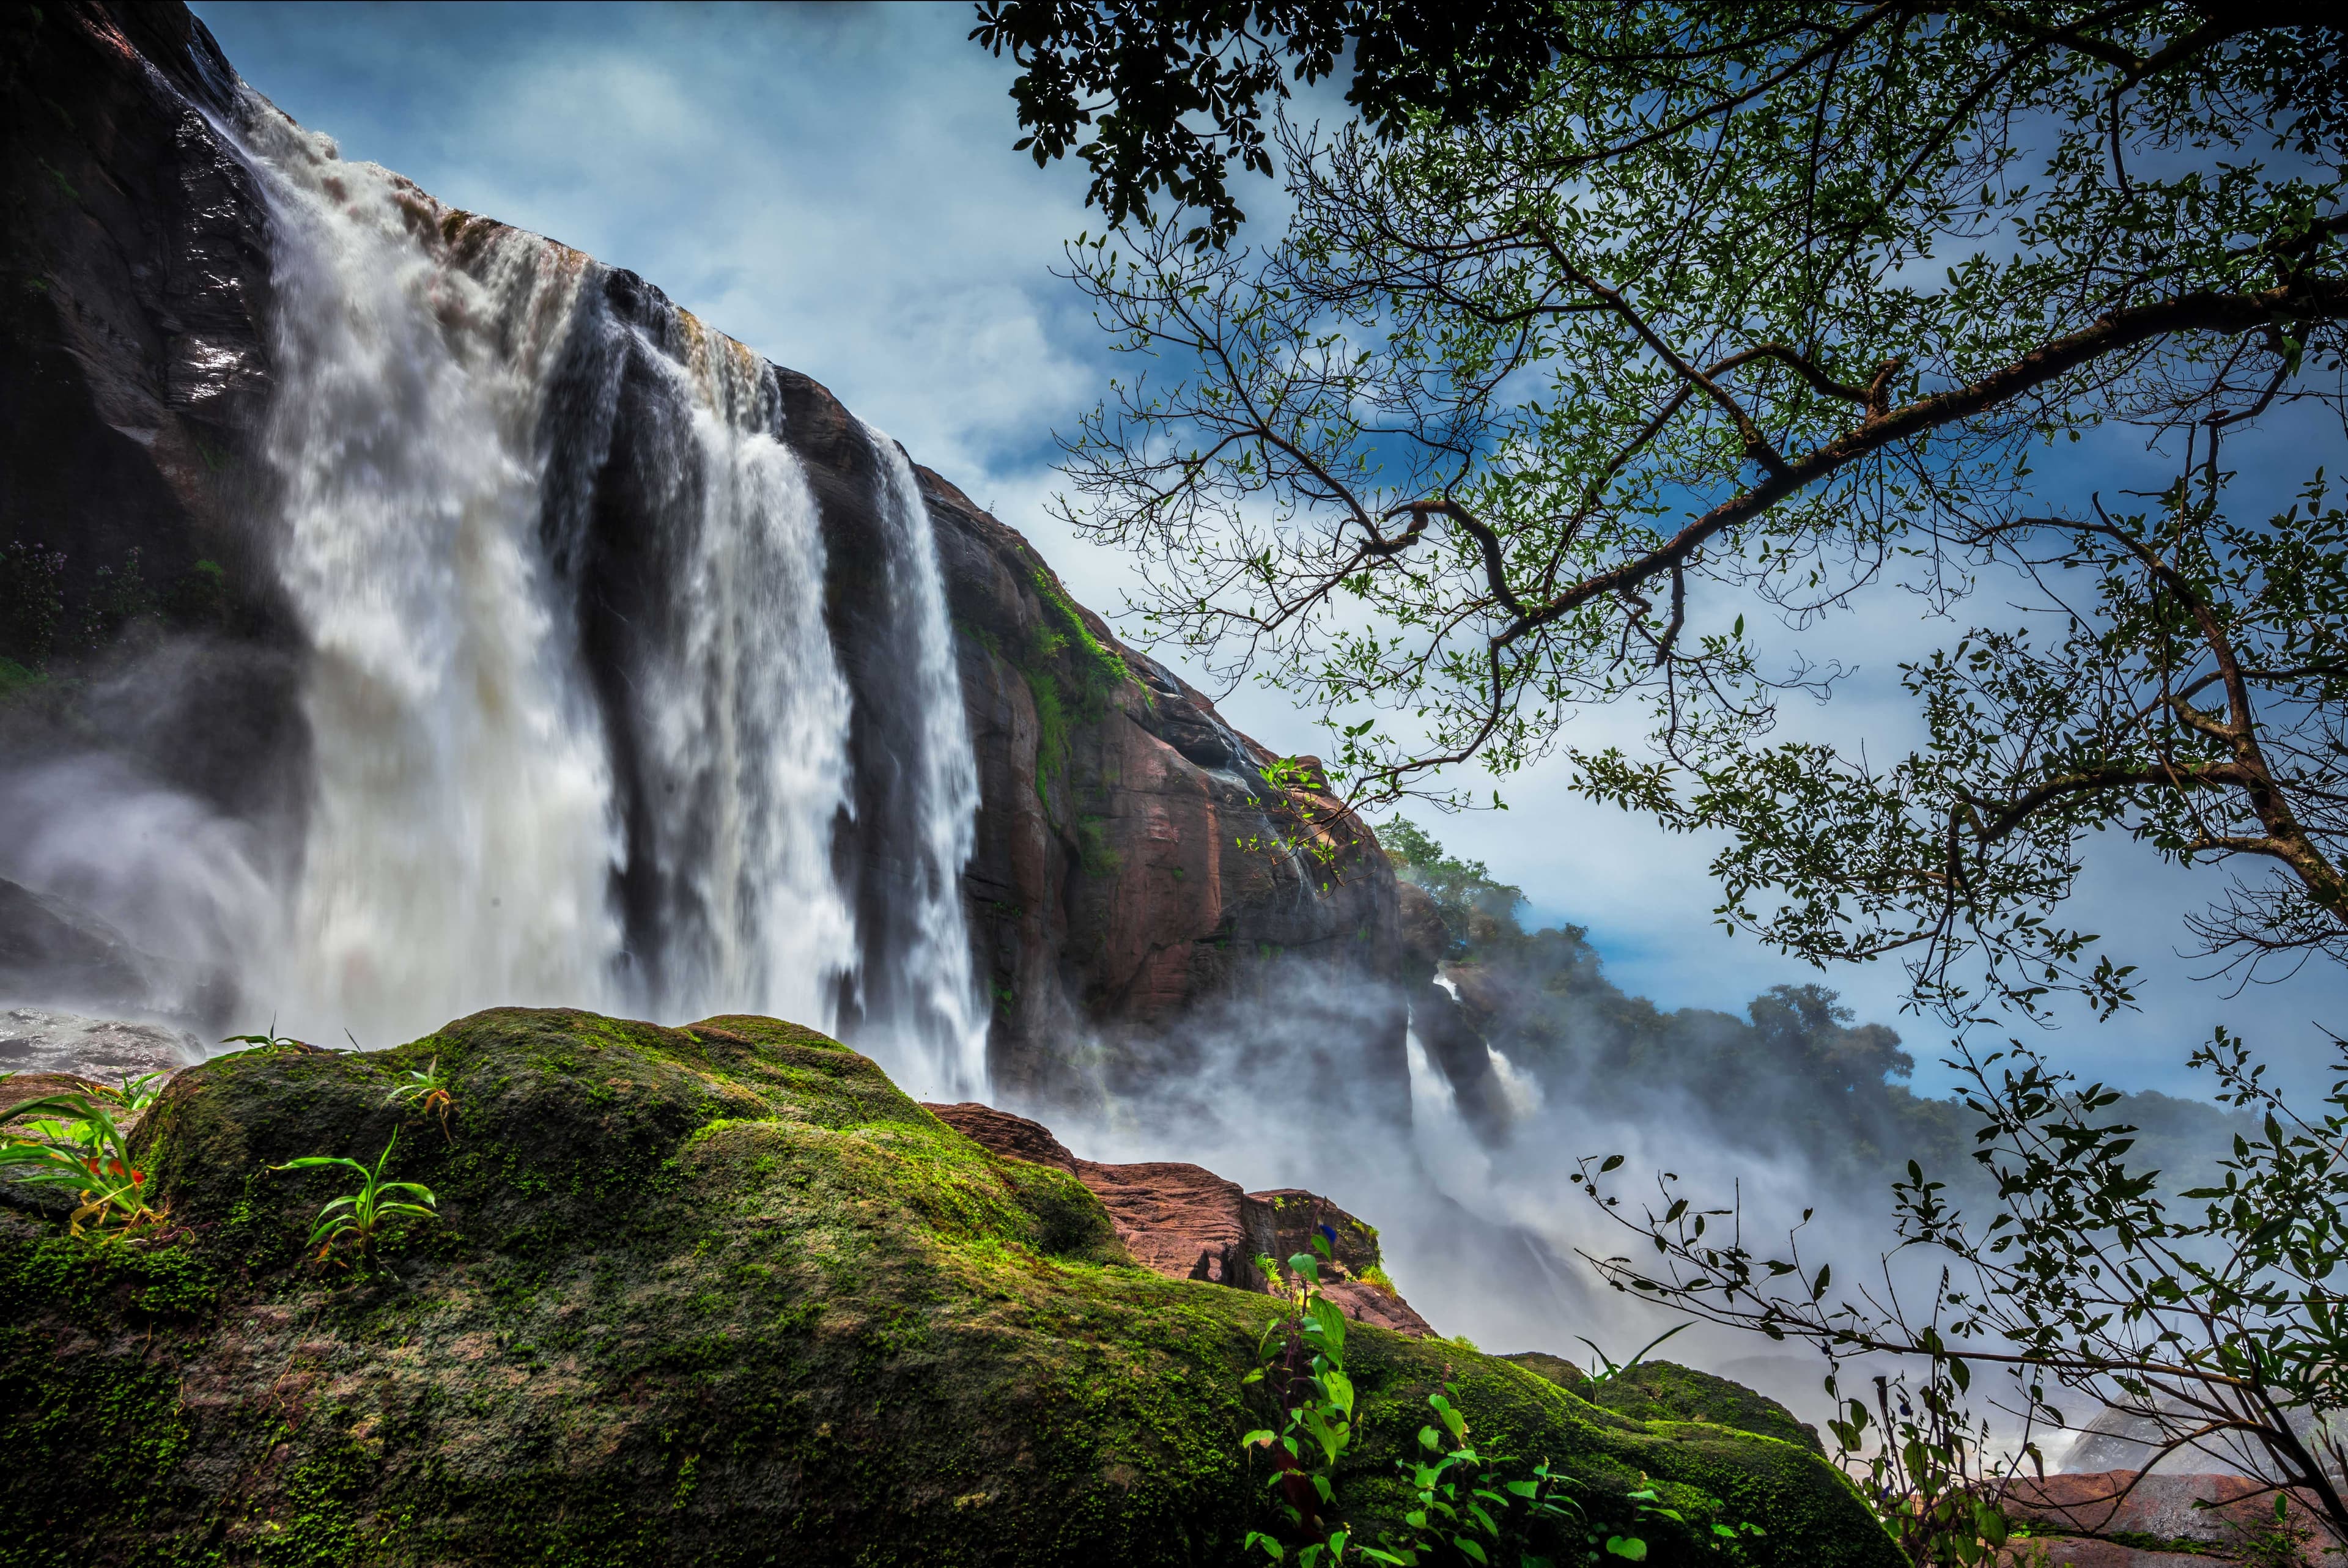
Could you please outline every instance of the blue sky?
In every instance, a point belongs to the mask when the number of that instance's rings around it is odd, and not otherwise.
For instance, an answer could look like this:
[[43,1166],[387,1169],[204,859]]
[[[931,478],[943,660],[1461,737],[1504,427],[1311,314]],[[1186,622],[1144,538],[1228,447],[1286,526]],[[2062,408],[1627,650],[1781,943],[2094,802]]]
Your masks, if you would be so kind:
[[[304,124],[335,136],[345,156],[387,164],[446,200],[542,233],[644,274],[687,308],[778,362],[812,375],[1032,538],[1087,604],[1113,610],[1130,564],[1050,522],[1052,436],[1097,399],[1108,359],[1079,299],[1053,274],[1064,241],[1087,226],[1080,169],[1041,169],[1012,149],[1011,68],[969,44],[970,8],[958,5],[769,6],[249,5],[204,0],[195,5],[246,79]],[[1570,798],[1551,768],[1509,782],[1510,812],[1422,820],[1442,841],[1524,886],[1538,917],[1588,925],[1620,982],[1664,1004],[1740,1008],[1759,989],[1810,974],[1713,926],[1704,846]],[[2077,1021],[2038,1041],[2085,1071],[2124,1084],[2189,1091],[2183,1057],[2221,1019],[2272,1049],[2299,1077],[2316,1066],[2320,1019],[2338,1015],[2348,989],[2329,972],[2232,997],[2190,979],[2177,917],[2215,878],[2163,869],[2119,845],[2094,864],[2080,917],[2150,973],[2145,1012],[2106,1025]],[[1911,723],[1888,680],[1897,658],[1954,630],[1920,623],[1915,605],[1891,594],[1827,629],[1819,645],[1860,665],[1859,677],[1824,715],[1788,714],[1794,727],[1893,738]],[[1864,1013],[1900,1026],[1921,1062],[1935,1059],[1936,1031],[1897,1016],[1898,975],[1883,968],[1825,975]],[[1243,690],[1222,705],[1240,726],[1283,751],[1319,751],[1318,732],[1276,697]],[[2116,475],[2132,456],[2116,447],[2086,456]],[[1269,209],[1273,190],[1259,180],[1241,192]]]

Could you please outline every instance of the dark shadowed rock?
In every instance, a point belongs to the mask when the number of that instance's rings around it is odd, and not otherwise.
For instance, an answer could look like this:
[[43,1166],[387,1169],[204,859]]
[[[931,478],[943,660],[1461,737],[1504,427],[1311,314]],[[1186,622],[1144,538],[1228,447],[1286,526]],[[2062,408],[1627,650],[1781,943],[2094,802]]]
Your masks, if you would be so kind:
[[120,935],[92,916],[7,880],[0,879],[0,998],[43,995],[120,1006],[139,1001],[146,989],[137,953]]

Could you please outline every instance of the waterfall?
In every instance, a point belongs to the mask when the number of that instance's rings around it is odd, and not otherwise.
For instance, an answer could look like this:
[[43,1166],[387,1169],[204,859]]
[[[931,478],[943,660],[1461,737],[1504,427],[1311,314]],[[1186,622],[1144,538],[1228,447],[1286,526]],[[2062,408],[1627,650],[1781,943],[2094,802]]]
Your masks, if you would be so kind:
[[280,571],[312,654],[303,699],[314,773],[300,858],[274,972],[257,979],[289,1027],[331,1040],[349,1029],[369,1043],[386,1044],[492,1001],[611,1006],[617,930],[605,890],[615,853],[606,751],[538,547],[540,374],[560,347],[581,270],[573,257],[516,234],[498,234],[473,271],[452,266],[428,198],[384,170],[341,162],[330,143],[263,109],[250,121],[273,234],[272,346],[277,377],[264,450],[281,493]]
[[889,617],[902,642],[897,652],[917,723],[913,728],[900,854],[889,870],[896,889],[897,960],[886,974],[866,977],[867,1015],[891,1027],[918,1073],[915,1091],[925,1097],[959,1101],[981,1096],[986,1089],[986,1015],[978,1003],[962,902],[961,874],[973,851],[979,790],[975,759],[967,728],[936,545],[911,465],[897,443],[867,425],[863,431],[880,463]]
[[[774,367],[638,283],[561,246],[446,209],[396,174],[353,163],[255,98],[237,138],[264,191],[272,220],[275,388],[265,437],[283,589],[310,651],[303,692],[312,769],[298,862],[242,986],[252,1009],[310,1038],[387,1044],[485,1005],[563,1003],[679,1021],[726,1011],[763,1012],[850,1034],[921,1093],[983,1092],[986,1015],[978,1003],[960,891],[979,794],[936,542],[910,462],[874,431],[876,528],[888,678],[856,702],[829,624],[823,513],[784,425],[782,388]],[[891,773],[880,793],[858,789],[850,760]],[[860,894],[843,870],[876,866]],[[862,725],[886,743],[850,744]]]

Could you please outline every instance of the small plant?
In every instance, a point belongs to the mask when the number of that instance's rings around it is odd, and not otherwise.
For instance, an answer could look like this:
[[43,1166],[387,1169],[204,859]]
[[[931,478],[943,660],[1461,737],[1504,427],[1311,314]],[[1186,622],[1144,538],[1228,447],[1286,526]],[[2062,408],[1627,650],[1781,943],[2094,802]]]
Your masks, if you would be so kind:
[[329,1259],[337,1245],[345,1243],[363,1258],[371,1255],[377,1236],[395,1219],[437,1218],[437,1199],[428,1189],[416,1183],[385,1181],[384,1173],[396,1144],[396,1129],[372,1169],[355,1160],[339,1156],[308,1156],[271,1167],[275,1172],[340,1165],[357,1173],[363,1182],[358,1191],[329,1201],[324,1205],[305,1245],[318,1245],[318,1261]]
[[159,1070],[135,1076],[126,1073],[120,1085],[90,1084],[88,1093],[118,1108],[126,1115],[139,1115],[150,1107],[161,1092],[162,1082],[170,1076],[167,1071]]
[[1643,1362],[1647,1355],[1658,1347],[1691,1325],[1683,1321],[1654,1337],[1620,1366],[1614,1363],[1594,1341],[1577,1336],[1578,1340],[1591,1349],[1597,1360],[1586,1373],[1589,1381],[1594,1384],[1609,1382],[1627,1373]]
[[438,1071],[437,1055],[424,1070],[409,1071],[388,1093],[386,1102],[410,1105],[427,1112],[438,1111],[446,1140],[449,1137],[448,1119],[454,1104],[447,1076]]
[[2313,1532],[2293,1515],[2288,1492],[2278,1492],[2272,1501],[2272,1524],[2256,1534],[2237,1527],[2243,1539],[2236,1545],[2237,1560],[2248,1568],[2304,1568],[2310,1562]]
[[242,1044],[251,1049],[272,1050],[314,1050],[317,1049],[307,1042],[294,1038],[275,1034],[273,1020],[268,1033],[234,1035],[222,1038],[221,1044]]
[[[1595,1545],[1599,1533],[1587,1530],[1581,1507],[1563,1492],[1571,1481],[1543,1461],[1526,1478],[1509,1479],[1500,1470],[1506,1460],[1480,1454],[1468,1440],[1468,1422],[1457,1405],[1457,1385],[1450,1383],[1426,1399],[1437,1421],[1421,1427],[1416,1438],[1421,1452],[1415,1460],[1397,1460],[1396,1466],[1411,1478],[1416,1492],[1416,1506],[1404,1516],[1407,1533],[1383,1537],[1378,1545],[1361,1549],[1365,1559],[1399,1568],[1414,1568],[1455,1554],[1480,1564],[1490,1562],[1487,1540],[1497,1549],[1502,1531],[1501,1518],[1517,1503],[1525,1504],[1531,1519],[1570,1521]],[[1643,1560],[1644,1541],[1617,1535],[1609,1547],[1614,1555]],[[1549,1568],[1549,1560],[1527,1553],[1519,1560],[1525,1568]],[[1598,1561],[1601,1553],[1593,1548],[1589,1559]]]
[[[1355,1543],[1354,1530],[1339,1517],[1334,1474],[1361,1431],[1354,1387],[1343,1368],[1346,1329],[1343,1313],[1319,1292],[1320,1267],[1332,1260],[1335,1231],[1325,1225],[1282,1274],[1268,1256],[1257,1259],[1265,1277],[1282,1281],[1282,1309],[1259,1340],[1258,1365],[1243,1381],[1270,1387],[1282,1408],[1283,1426],[1250,1431],[1243,1441],[1271,1453],[1276,1467],[1271,1481],[1291,1529],[1308,1537],[1293,1556],[1300,1568],[1343,1564],[1349,1550],[1365,1562],[1406,1568],[1459,1559],[1488,1566],[1501,1545],[1507,1520],[1521,1508],[1525,1528],[1555,1520],[1581,1535],[1587,1562],[1646,1559],[1644,1537],[1593,1524],[1568,1492],[1575,1480],[1544,1460],[1526,1473],[1513,1473],[1507,1457],[1480,1454],[1468,1441],[1467,1419],[1457,1404],[1458,1385],[1447,1381],[1426,1399],[1435,1419],[1418,1430],[1419,1455],[1395,1461],[1417,1493],[1401,1532],[1382,1532],[1375,1543]],[[1715,1547],[1727,1561],[1741,1561],[1746,1538],[1762,1533],[1757,1525],[1712,1525]],[[1628,1494],[1637,1518],[1687,1522],[1650,1489]],[[1242,1544],[1280,1563],[1289,1561],[1289,1547],[1269,1532],[1251,1531]],[[1550,1559],[1522,1550],[1518,1568],[1554,1568]]]
[[[2005,1479],[1987,1456],[1995,1451],[1986,1424],[1974,1424],[1961,1403],[1964,1385],[1936,1368],[1919,1388],[1910,1389],[1905,1378],[1875,1377],[1877,1409],[1872,1418],[1861,1399],[1849,1399],[1828,1424],[1846,1469],[1858,1471],[1864,1454],[1860,1489],[1908,1561],[1933,1568],[1985,1568],[2003,1560],[2012,1529],[2001,1505]],[[2035,1443],[2025,1443],[2024,1453],[2035,1463],[2038,1458]],[[1873,1451],[1867,1452],[1869,1425],[1874,1427]]]
[[[1335,1517],[1334,1471],[1355,1436],[1354,1388],[1342,1368],[1346,1325],[1342,1310],[1319,1291],[1320,1263],[1332,1257],[1333,1229],[1324,1225],[1312,1240],[1312,1251],[1292,1255],[1285,1276],[1266,1255],[1257,1265],[1268,1279],[1284,1281],[1282,1310],[1258,1341],[1258,1365],[1242,1381],[1269,1387],[1283,1412],[1282,1429],[1252,1430],[1242,1440],[1248,1447],[1268,1450],[1276,1466],[1272,1481],[1291,1526],[1313,1537],[1296,1555],[1301,1568],[1314,1568],[1323,1560],[1341,1563],[1352,1532]],[[1267,1532],[1250,1532],[1243,1549],[1262,1548],[1274,1562],[1285,1561],[1285,1547]]]
[[63,1187],[75,1192],[80,1202],[67,1220],[72,1235],[80,1235],[87,1219],[103,1232],[108,1221],[119,1221],[118,1235],[160,1221],[165,1216],[146,1203],[146,1174],[132,1164],[124,1132],[104,1102],[85,1092],[67,1092],[21,1102],[7,1113],[11,1126],[0,1130],[0,1178],[29,1185]]

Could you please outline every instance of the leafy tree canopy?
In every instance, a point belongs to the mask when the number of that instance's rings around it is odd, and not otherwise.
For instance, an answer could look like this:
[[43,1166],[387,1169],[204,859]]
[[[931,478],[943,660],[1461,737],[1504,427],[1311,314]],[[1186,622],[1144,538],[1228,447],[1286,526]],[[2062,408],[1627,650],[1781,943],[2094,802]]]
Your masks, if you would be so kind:
[[[2130,999],[2130,972],[2060,917],[2089,835],[2116,830],[2174,861],[2240,868],[2197,927],[2225,962],[2348,952],[2348,520],[2321,459],[2341,427],[2348,262],[2348,75],[2333,12],[2297,5],[1760,2],[1544,7],[1531,85],[1473,100],[1356,79],[1367,122],[1324,131],[1270,117],[1294,219],[1264,251],[1202,248],[1179,216],[1146,224],[1130,191],[1203,200],[1147,139],[1095,143],[1096,195],[1128,229],[1074,249],[1075,278],[1136,368],[1067,441],[1068,518],[1145,561],[1144,626],[1233,680],[1252,671],[1325,712],[1338,733],[1332,770],[1365,801],[1447,793],[1441,770],[1470,759],[1505,774],[1563,747],[1579,788],[1687,830],[1724,828],[1722,920],[1808,958],[1902,959],[1921,999],[1952,1016],[2073,988],[2107,1009]],[[1872,587],[1909,589],[1925,614],[1955,614],[1986,583],[1996,612],[1904,671],[1926,737],[1906,753],[1776,739],[1776,704],[1790,690],[1825,695],[1842,671],[1762,653],[1766,617],[1799,630]],[[1063,67],[1097,72],[1162,34],[1325,73],[1355,11],[1159,5],[987,11],[1024,67],[1022,112]],[[2154,451],[2168,477],[2128,490],[2096,489],[2051,456],[2103,426]],[[1577,708],[1629,701],[1653,712],[1651,746],[1563,745]],[[2246,434],[2290,431],[2304,466],[2245,497],[2232,460]]]
[[1224,243],[1245,218],[1227,183],[1230,165],[1269,175],[1265,115],[1288,97],[1288,79],[1317,83],[1350,63],[1354,79],[1345,97],[1371,125],[1390,135],[1423,115],[1458,124],[1520,109],[1533,91],[1562,32],[1551,6],[1537,4],[1391,6],[1357,0],[981,0],[973,40],[1020,67],[1012,93],[1025,136],[1015,144],[1043,166],[1074,150],[1094,171],[1087,199],[1115,224],[1152,220],[1152,200],[1163,192],[1174,210],[1198,214],[1186,243]]

